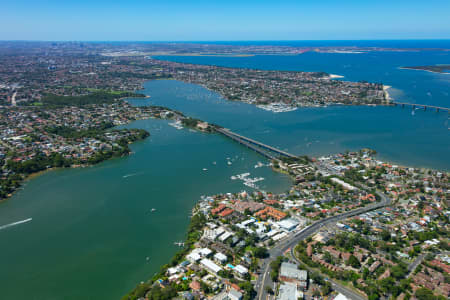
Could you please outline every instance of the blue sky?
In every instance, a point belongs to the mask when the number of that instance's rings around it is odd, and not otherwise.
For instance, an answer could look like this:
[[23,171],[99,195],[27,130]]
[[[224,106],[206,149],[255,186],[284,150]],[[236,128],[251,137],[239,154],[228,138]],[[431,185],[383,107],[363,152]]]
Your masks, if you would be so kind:
[[44,40],[121,41],[125,40],[144,41],[270,40],[397,39],[450,39],[450,0],[309,0],[235,1],[193,0],[189,1],[111,0],[1,0],[0,7],[0,40]]

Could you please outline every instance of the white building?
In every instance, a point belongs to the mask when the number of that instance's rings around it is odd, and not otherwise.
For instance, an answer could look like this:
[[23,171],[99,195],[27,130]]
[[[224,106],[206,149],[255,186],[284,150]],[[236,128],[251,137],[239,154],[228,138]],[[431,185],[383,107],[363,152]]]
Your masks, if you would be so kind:
[[233,235],[233,234],[227,231],[226,232],[222,234],[219,238],[220,241],[223,242],[227,239]]
[[241,265],[237,265],[233,270],[240,276],[246,276],[244,275],[248,274],[248,269],[245,267]]
[[297,289],[296,284],[290,283],[282,283],[280,286],[278,296],[275,298],[278,300],[298,300],[298,293]]
[[222,253],[219,252],[214,255],[214,259],[218,262],[222,264],[226,263],[227,259],[227,256]]
[[348,300],[348,298],[342,294],[340,293],[333,299],[336,300]]
[[212,261],[206,258],[202,259],[200,262],[201,266],[202,265],[212,272],[215,273],[216,273],[222,270],[223,269]]
[[288,219],[287,219],[277,222],[277,225],[280,226],[278,227],[284,231],[289,232],[290,232],[296,229],[299,224],[299,221],[295,220],[297,219],[290,218]]
[[212,252],[213,251],[207,248],[197,248],[193,250],[192,249],[191,253],[186,256],[187,259],[191,262],[198,262],[201,258],[208,257]]
[[227,295],[226,299],[227,298],[231,300],[241,300],[243,295],[242,294],[242,293],[233,289],[231,289]]
[[331,181],[332,181],[342,186],[344,189],[352,191],[357,189],[357,188],[349,184],[338,178],[333,177],[332,179],[331,177]]

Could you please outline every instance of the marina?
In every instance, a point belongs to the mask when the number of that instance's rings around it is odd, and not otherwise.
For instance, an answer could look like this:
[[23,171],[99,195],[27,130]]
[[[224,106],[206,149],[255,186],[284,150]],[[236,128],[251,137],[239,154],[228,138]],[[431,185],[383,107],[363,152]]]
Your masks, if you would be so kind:
[[168,123],[168,125],[173,127],[179,130],[180,130],[184,128],[180,120],[178,120],[172,123]]
[[272,104],[264,105],[257,105],[257,107],[262,109],[268,111],[275,113],[289,112],[297,110],[297,107],[292,106],[287,104],[281,103],[270,103]]
[[259,189],[259,187],[255,184],[261,181],[265,180],[265,178],[261,177],[250,178],[250,173],[246,172],[246,173],[239,174],[231,176],[231,180],[241,180],[245,186],[255,189]]

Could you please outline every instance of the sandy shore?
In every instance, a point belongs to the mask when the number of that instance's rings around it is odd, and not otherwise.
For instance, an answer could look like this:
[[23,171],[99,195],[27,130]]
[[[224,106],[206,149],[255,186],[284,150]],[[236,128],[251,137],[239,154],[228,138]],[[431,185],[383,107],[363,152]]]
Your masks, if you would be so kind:
[[333,74],[329,74],[329,78],[331,79],[344,78],[344,76],[340,75]]
[[393,98],[391,98],[389,93],[388,90],[389,89],[393,86],[385,85],[383,85],[383,89],[385,96],[386,100],[393,100]]

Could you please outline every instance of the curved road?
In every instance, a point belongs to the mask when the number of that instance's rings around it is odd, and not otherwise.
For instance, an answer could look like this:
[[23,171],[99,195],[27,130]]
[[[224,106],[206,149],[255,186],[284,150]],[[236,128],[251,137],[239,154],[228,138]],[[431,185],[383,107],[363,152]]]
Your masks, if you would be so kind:
[[[257,300],[263,300],[267,299],[267,293],[265,289],[265,286],[273,287],[273,283],[270,276],[270,263],[279,256],[284,254],[287,250],[291,250],[292,257],[298,261],[294,255],[294,248],[298,243],[320,230],[324,226],[337,222],[343,219],[387,206],[391,205],[391,200],[385,195],[377,191],[377,195],[381,198],[380,202],[330,217],[320,220],[303,229],[288,239],[276,245],[271,249],[269,251],[269,257],[264,260],[262,265],[263,273],[259,276],[255,285],[257,292]],[[365,300],[365,297],[353,291],[330,280],[330,282],[335,290],[343,294],[350,299],[359,300]]]

